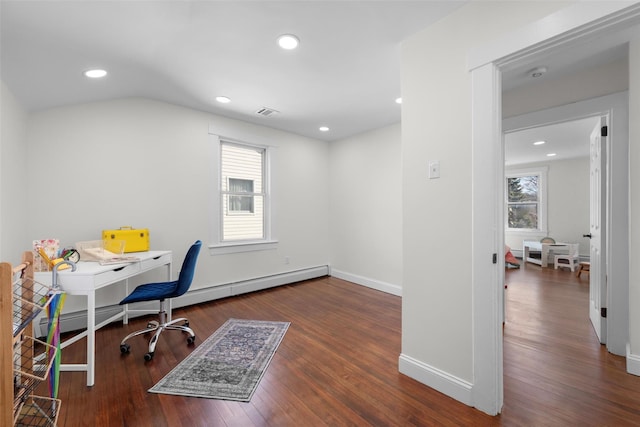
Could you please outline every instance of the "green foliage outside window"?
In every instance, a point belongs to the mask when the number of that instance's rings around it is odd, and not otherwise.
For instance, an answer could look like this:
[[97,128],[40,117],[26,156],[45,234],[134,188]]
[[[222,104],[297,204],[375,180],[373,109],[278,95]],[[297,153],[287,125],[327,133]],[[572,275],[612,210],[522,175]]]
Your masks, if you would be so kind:
[[525,229],[538,229],[539,184],[539,175],[532,175],[528,176],[507,177],[507,214],[508,228]]

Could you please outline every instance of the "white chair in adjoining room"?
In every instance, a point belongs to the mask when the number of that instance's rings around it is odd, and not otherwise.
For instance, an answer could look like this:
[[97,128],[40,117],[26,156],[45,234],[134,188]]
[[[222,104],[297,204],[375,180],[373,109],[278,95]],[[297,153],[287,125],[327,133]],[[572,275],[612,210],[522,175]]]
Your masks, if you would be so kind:
[[574,272],[576,267],[579,265],[579,244],[568,244],[568,253],[555,255],[554,260],[554,269],[558,269],[558,267],[569,267],[572,273]]

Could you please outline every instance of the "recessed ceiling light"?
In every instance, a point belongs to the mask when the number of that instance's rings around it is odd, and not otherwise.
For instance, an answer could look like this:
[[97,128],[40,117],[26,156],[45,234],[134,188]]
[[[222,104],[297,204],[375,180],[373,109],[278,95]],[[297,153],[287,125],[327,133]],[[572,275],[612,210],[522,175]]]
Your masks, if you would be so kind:
[[398,98],[396,98],[395,102],[398,104],[402,104],[402,98],[400,97]]
[[325,126],[321,126],[319,129],[320,131],[325,132],[329,131],[330,130],[329,127]]
[[278,37],[278,43],[280,47],[287,50],[291,50],[297,48],[299,44],[299,38],[294,35],[289,34],[285,34]]
[[542,140],[534,142],[533,141],[533,145],[542,145],[546,143],[546,141]]
[[217,102],[224,103],[229,103],[231,101],[230,98],[229,98],[225,96],[218,96],[215,98]]
[[102,69],[92,69],[84,72],[84,75],[89,78],[99,78],[104,77],[107,75],[107,71]]
[[550,157],[552,157],[558,155],[555,153],[549,153],[545,156]]

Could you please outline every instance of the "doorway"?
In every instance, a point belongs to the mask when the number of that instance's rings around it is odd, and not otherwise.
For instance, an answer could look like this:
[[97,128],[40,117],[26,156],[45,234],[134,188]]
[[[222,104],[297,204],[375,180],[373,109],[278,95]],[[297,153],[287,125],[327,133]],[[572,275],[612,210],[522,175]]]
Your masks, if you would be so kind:
[[[532,38],[496,42],[489,48],[476,52],[469,66],[472,83],[472,113],[474,120],[471,133],[475,148],[472,159],[474,187],[472,201],[474,212],[472,223],[473,231],[473,259],[472,264],[474,327],[473,345],[474,351],[474,378],[473,399],[479,409],[491,414],[497,414],[501,411],[503,397],[501,325],[503,296],[500,287],[504,275],[502,262],[493,265],[483,262],[505,244],[501,230],[504,223],[504,213],[496,207],[502,205],[504,169],[501,135],[501,73],[509,66],[541,58],[548,54],[580,44],[585,44],[596,37],[615,34],[628,29],[637,24],[636,16],[640,10],[640,5],[603,7],[592,13],[586,13],[584,5],[576,4],[562,11],[563,19],[558,19],[544,34],[539,34]],[[491,200],[496,204],[487,208],[487,200]],[[611,223],[618,223],[614,215],[610,215]],[[609,239],[619,238],[614,231]],[[614,260],[610,253],[609,268]],[[496,173],[485,173],[489,167]],[[615,194],[609,194],[612,199],[618,198]],[[610,199],[611,207],[617,204]],[[625,190],[628,198],[628,186]]]
[[[556,152],[558,160],[544,163],[553,172],[551,164],[565,160],[568,166],[577,162],[566,160],[573,156],[584,159],[583,166],[570,166],[586,168],[582,190],[588,189],[589,165],[593,160],[589,153],[589,140],[591,131],[602,116],[608,117],[612,129],[606,140],[605,156],[607,160],[606,173],[604,177],[606,197],[601,201],[603,210],[609,218],[605,220],[603,227],[606,238],[603,242],[604,256],[600,260],[607,283],[601,283],[603,298],[596,301],[604,307],[608,306],[606,321],[602,321],[602,332],[598,330],[598,336],[611,337],[606,340],[607,350],[613,354],[625,356],[628,339],[628,234],[628,160],[628,92],[621,92],[503,120],[503,132],[507,135],[504,145],[510,142],[523,145],[514,154],[505,149],[505,169],[523,166],[524,161],[538,161],[544,158],[548,152]],[[557,240],[574,242],[588,232],[590,225],[588,200],[579,201],[579,187],[574,192],[570,189],[568,194],[562,194],[559,189],[546,204],[548,215],[546,232]],[[554,138],[581,137],[584,145],[569,146],[565,152],[558,145],[540,150],[541,146],[535,146],[528,142],[535,134],[551,143]],[[553,213],[564,198],[566,203],[559,208],[563,210],[577,208],[583,210],[583,214],[568,218],[562,213]],[[555,181],[563,179],[563,174],[553,174],[549,173],[548,185],[554,185]],[[590,253],[589,240],[585,239],[581,254]],[[514,246],[513,241],[506,237],[505,242]],[[519,134],[522,138],[507,138]],[[591,295],[591,302],[597,296]],[[574,197],[567,201],[565,197]],[[500,205],[504,210],[504,201]]]

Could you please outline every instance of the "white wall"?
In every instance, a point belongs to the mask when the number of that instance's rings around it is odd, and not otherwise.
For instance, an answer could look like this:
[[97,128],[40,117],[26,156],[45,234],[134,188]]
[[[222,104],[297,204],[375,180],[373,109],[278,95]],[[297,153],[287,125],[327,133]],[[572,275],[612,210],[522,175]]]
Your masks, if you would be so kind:
[[400,123],[338,141],[330,143],[330,201],[329,205],[330,231],[331,275],[399,295],[402,288],[402,233],[401,142]]
[[[472,196],[471,81],[467,62],[470,49],[487,43],[505,32],[536,20],[562,7],[564,3],[540,2],[472,2],[402,43],[402,96],[403,228],[403,283],[402,356],[410,366],[403,370],[413,377],[465,402],[473,404],[470,391],[473,386],[473,349],[471,253],[472,235]],[[439,160],[441,164],[441,179],[427,180],[428,160]]]
[[27,236],[27,223],[25,218],[26,208],[26,203],[30,196],[27,191],[26,179],[27,175],[26,136],[26,123],[27,117],[25,111],[18,103],[8,88],[0,80],[0,214],[0,260],[10,262],[15,265],[19,263],[21,254],[24,250],[29,249],[24,243]]
[[[589,232],[590,195],[589,182],[589,157],[578,158],[539,163],[526,164],[505,168],[506,173],[512,170],[531,168],[543,166],[548,167],[547,184],[547,211],[548,215],[547,220],[548,232],[545,234],[559,242],[580,243],[580,256],[589,257],[589,240],[582,235]],[[540,240],[545,235],[508,232],[505,235],[505,242],[520,255],[523,240]]]
[[[172,249],[176,274],[189,245],[198,238],[207,246],[212,225],[209,198],[217,196],[211,177],[218,171],[212,161],[211,145],[208,131],[211,124],[240,135],[255,134],[277,147],[273,169],[274,205],[277,212],[274,226],[279,245],[276,250],[211,256],[206,249],[202,250],[192,290],[328,264],[328,167],[329,151],[327,143],[155,101],[140,99],[124,99],[106,102],[63,107],[32,114],[28,126],[29,167],[28,188],[34,197],[30,200],[28,238],[23,244],[28,247],[32,239],[59,238],[63,247],[79,241],[100,239],[102,229],[127,225],[150,228],[151,249]],[[99,306],[117,303],[125,291],[112,287],[97,296]],[[82,300],[67,300],[66,312],[85,308]],[[285,256],[289,256],[290,263],[285,265]],[[142,276],[139,281],[152,279]]]

